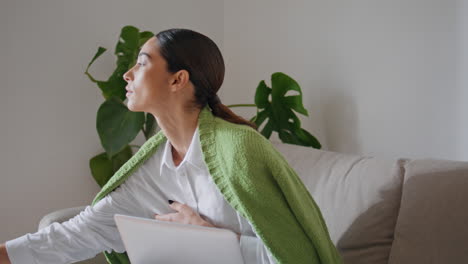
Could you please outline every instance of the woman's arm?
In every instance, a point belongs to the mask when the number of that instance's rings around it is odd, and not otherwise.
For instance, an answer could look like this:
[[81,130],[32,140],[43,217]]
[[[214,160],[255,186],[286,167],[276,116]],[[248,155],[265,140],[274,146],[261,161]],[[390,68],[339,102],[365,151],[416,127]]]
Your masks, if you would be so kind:
[[0,264],[11,264],[11,263],[8,256],[6,249],[5,244],[1,244],[0,247]]
[[42,229],[35,233],[25,235],[5,243],[9,258],[12,263],[35,263],[39,264],[70,263],[91,258],[95,256],[104,250],[109,251],[123,252],[125,249],[113,218],[115,214],[139,215],[142,209],[133,193],[128,188],[133,184],[128,181],[93,206],[88,206],[81,213],[69,220],[60,224],[56,222]]
[[241,250],[244,260],[245,264],[276,264],[274,258],[266,248],[261,239],[256,236],[240,235],[240,246]]
[[121,241],[111,213],[113,209],[108,201],[103,199],[99,204],[99,209],[89,206],[77,216],[65,222],[61,223],[55,222],[48,226],[34,233],[30,233],[6,242],[6,246],[10,260],[13,264],[18,263],[56,264],[63,263],[71,263],[91,258],[105,250],[118,250],[123,251],[124,247]]

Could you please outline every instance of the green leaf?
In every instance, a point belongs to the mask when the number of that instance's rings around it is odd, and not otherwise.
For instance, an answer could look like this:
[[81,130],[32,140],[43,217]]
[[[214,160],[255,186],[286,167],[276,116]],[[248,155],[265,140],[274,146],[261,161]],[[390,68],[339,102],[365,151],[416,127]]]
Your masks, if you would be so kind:
[[272,96],[274,96],[278,98],[284,97],[286,93],[290,90],[293,90],[299,92],[300,96],[302,96],[302,92],[298,83],[293,79],[284,73],[278,72],[272,74],[271,80],[272,84]]
[[131,148],[127,146],[113,158],[114,159],[109,160],[105,152],[99,154],[92,158],[89,163],[91,171],[93,177],[100,187],[103,187],[107,182],[115,173],[121,166],[131,158],[133,154]]
[[115,97],[111,97],[102,104],[98,110],[97,119],[97,124],[96,124],[101,143],[105,150],[109,158],[111,158],[119,152],[135,138],[145,122],[145,117],[143,112],[130,112],[121,100]]
[[126,92],[125,88],[127,83],[123,78],[124,73],[128,71],[133,65],[140,47],[139,41],[140,39],[140,35],[139,31],[136,27],[132,26],[126,26],[122,28],[118,43],[116,45],[115,51],[114,53],[117,57],[116,68],[108,80],[105,89],[102,91],[106,99],[114,96],[122,100],[122,101],[126,99]]
[[257,87],[255,97],[255,103],[258,107],[259,108],[266,108],[270,103],[268,99],[269,96],[271,92],[271,88],[267,87],[267,86],[264,81],[265,80],[262,80]]
[[122,101],[126,99],[126,91],[125,86],[126,88],[127,82],[123,79],[123,75],[127,70],[127,65],[125,64],[120,64],[115,70],[114,72],[106,83],[106,85],[103,90],[106,99],[108,99],[113,96],[117,97],[118,98]]
[[145,32],[140,32],[139,39],[139,47],[140,47],[145,43],[146,43],[147,40],[156,35],[153,35],[155,34],[149,31],[143,31]]
[[127,49],[127,51],[131,51],[135,50],[139,48],[139,40],[140,38],[139,31],[136,27],[129,25],[127,25],[121,29],[121,32],[119,41],[117,45],[119,45],[120,44],[123,49]]
[[257,127],[261,127],[260,126],[265,120],[268,116],[269,113],[268,110],[264,110],[260,112],[259,112],[256,116],[254,120],[254,121],[257,126]]
[[291,133],[288,131],[284,130],[280,130],[279,133],[279,138],[285,143],[300,145],[301,145],[301,143],[295,134]]
[[109,90],[108,88],[109,84],[107,81],[97,81],[97,84],[98,86],[101,90],[103,97],[107,100],[110,96],[105,92]]
[[286,127],[290,130],[292,130],[291,131],[300,129],[301,125],[300,119],[292,112],[293,111],[289,109],[286,111],[290,114],[288,115],[291,121],[292,118],[292,122],[290,122],[288,121],[289,126]]
[[306,116],[308,116],[308,112],[307,111],[303,106],[302,101],[302,96],[300,95],[296,95],[298,96],[289,96],[285,97],[283,101],[285,105],[293,109],[297,112],[302,114]]
[[114,173],[124,164],[131,158],[133,154],[132,151],[131,147],[127,145],[126,147],[112,158],[112,163],[113,173]]
[[85,71],[85,73],[89,78],[92,82],[96,83],[98,81],[94,79],[88,71],[90,67],[98,57],[100,57],[106,50],[105,48],[101,47],[99,47],[98,50],[92,59],[89,63]]
[[[305,130],[301,128],[301,123],[295,112],[308,116],[308,112],[304,107],[302,101],[302,92],[298,83],[286,74],[280,72],[272,73],[271,81],[272,88],[268,87],[263,80],[258,84],[255,96],[255,103],[258,107],[256,116],[252,120],[259,128],[265,120],[268,120],[261,132],[266,138],[270,137],[273,131],[277,131],[281,140],[285,143],[307,146],[311,146],[315,148],[322,148],[317,139]],[[300,95],[285,96],[289,91],[296,91]],[[271,102],[269,98],[271,94]]]
[[261,132],[261,134],[265,136],[268,139],[271,135],[274,128],[274,125],[272,121],[270,120],[264,127]]
[[100,187],[103,187],[112,176],[113,174],[112,162],[107,158],[107,154],[104,152],[100,154],[99,154],[91,159],[89,164],[92,174],[93,177]]
[[301,144],[299,145],[306,146],[310,146],[316,149],[321,149],[322,145],[320,143],[317,139],[317,138],[312,135],[307,131],[301,128],[300,130],[295,131],[297,135],[297,136],[301,142]]
[[138,52],[143,44],[154,35],[152,32],[147,31],[141,32],[134,26],[129,25],[122,28],[118,41],[116,45],[114,54],[117,56],[116,68],[107,81],[99,81],[95,79],[89,74],[88,70],[95,60],[107,50],[102,47],[100,47],[86,69],[85,73],[91,81],[97,83],[98,87],[101,89],[103,96],[106,100],[113,96],[114,96],[122,100],[122,101],[126,99],[126,92],[125,88],[127,84],[122,75],[135,64]]
[[115,54],[118,58],[117,63],[118,66],[123,65],[127,66],[127,70],[130,65],[134,65],[132,63],[136,58],[138,51],[142,44],[140,46],[140,34],[138,29],[132,26],[126,26],[122,28],[118,43],[116,45],[115,50]]

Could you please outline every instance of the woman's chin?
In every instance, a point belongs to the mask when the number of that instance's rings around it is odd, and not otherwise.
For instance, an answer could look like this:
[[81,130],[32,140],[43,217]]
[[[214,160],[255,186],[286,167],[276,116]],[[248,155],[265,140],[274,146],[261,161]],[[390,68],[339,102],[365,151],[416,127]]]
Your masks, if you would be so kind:
[[134,112],[138,111],[138,108],[132,103],[133,102],[129,100],[127,103],[127,107],[130,111]]

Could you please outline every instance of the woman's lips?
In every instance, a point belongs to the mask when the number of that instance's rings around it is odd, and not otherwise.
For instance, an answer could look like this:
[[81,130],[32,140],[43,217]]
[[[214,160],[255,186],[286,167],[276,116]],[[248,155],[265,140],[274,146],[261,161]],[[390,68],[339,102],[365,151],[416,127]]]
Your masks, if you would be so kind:
[[134,92],[128,88],[128,85],[126,88],[127,92],[126,95],[127,97]]

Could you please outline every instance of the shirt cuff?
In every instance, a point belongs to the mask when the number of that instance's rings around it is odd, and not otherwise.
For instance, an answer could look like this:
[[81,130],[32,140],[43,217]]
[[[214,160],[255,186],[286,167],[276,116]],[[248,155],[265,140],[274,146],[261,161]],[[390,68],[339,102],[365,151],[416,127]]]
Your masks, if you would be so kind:
[[28,234],[22,236],[12,240],[6,242],[5,245],[7,253],[11,263],[13,264],[32,263],[30,264],[36,263],[34,259],[28,246]]

